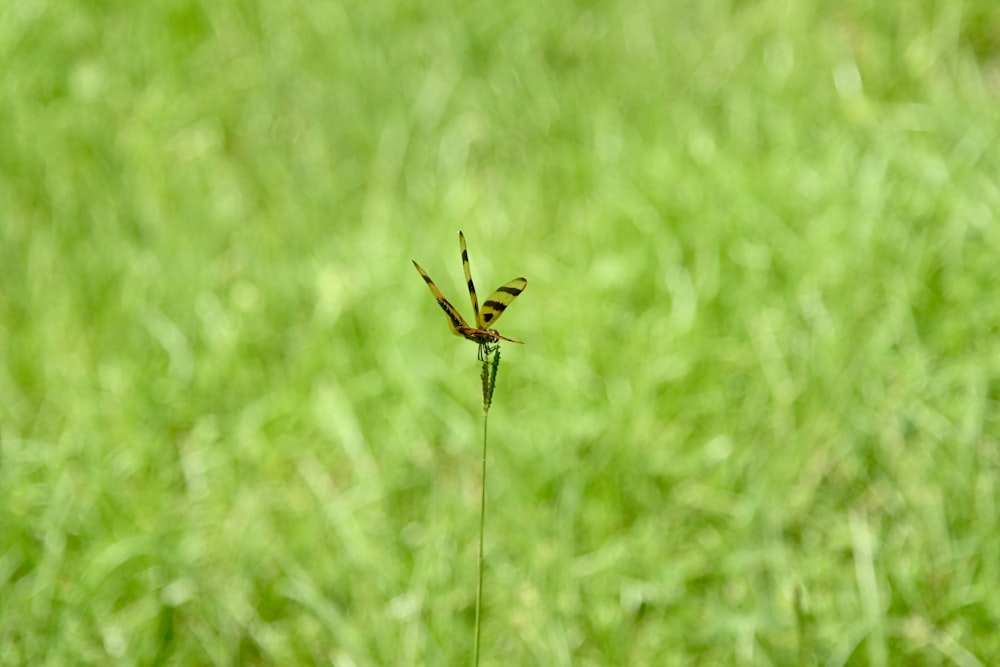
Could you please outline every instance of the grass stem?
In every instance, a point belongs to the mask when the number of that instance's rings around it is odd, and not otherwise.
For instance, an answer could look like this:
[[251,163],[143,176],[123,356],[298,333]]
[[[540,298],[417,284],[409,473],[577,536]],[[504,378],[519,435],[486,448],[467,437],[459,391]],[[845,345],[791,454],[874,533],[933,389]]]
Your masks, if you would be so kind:
[[478,667],[479,663],[481,635],[483,577],[484,561],[484,539],[486,486],[488,431],[488,411],[492,401],[493,392],[500,359],[499,347],[491,349],[484,346],[481,350],[481,356],[483,364],[482,372],[483,400],[483,435],[481,469],[481,490],[480,519],[477,561],[477,578],[474,639],[474,667]]

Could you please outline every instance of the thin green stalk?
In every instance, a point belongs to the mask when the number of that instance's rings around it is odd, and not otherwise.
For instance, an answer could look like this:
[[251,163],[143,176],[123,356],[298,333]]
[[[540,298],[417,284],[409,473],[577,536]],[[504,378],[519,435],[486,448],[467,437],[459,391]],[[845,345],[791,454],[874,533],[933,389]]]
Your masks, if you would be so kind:
[[485,516],[485,497],[487,434],[488,413],[484,413],[483,420],[483,442],[481,480],[481,504],[477,564],[477,579],[475,621],[475,639],[474,662],[475,667],[479,665],[481,627],[481,616],[483,581],[483,567],[484,563],[483,552]]
[[[477,579],[475,621],[474,667],[479,665],[481,631],[483,579],[484,559],[483,555],[485,516],[488,431],[488,411],[491,404],[500,358],[499,347],[492,349],[484,346],[480,355],[483,361],[482,377],[483,387],[483,440],[481,470],[481,496],[480,519],[477,562]],[[490,351],[495,352],[492,356],[492,365]]]

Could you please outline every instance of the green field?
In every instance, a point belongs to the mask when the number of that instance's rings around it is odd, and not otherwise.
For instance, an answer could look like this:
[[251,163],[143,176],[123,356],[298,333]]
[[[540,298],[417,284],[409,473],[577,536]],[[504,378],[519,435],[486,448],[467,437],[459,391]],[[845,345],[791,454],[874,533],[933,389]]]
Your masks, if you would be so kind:
[[464,230],[480,292],[520,275],[530,283],[498,328],[525,346],[505,344],[490,425],[482,666],[803,665],[1000,665],[1000,11],[995,2],[709,2],[262,3],[166,1],[145,3],[3,2],[0,6],[0,665],[471,665],[480,482],[480,379],[475,346],[454,336],[410,260],[417,259],[468,318],[456,231]]

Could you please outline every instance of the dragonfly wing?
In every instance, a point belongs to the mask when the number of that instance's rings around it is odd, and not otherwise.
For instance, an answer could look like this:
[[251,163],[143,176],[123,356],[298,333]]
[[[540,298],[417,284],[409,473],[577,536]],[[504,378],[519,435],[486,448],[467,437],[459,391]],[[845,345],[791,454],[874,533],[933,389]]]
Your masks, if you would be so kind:
[[466,243],[463,233],[459,230],[461,252],[464,274],[467,282],[467,286],[473,310],[474,318],[477,327],[481,329],[484,328],[474,284],[472,278]]
[[483,304],[481,313],[482,323],[481,328],[485,329],[493,327],[509,305],[523,292],[527,284],[526,278],[521,277],[507,282],[490,295]]
[[417,270],[423,278],[428,287],[436,298],[439,305],[445,313],[448,319],[450,328],[455,335],[467,337],[460,329],[469,329],[468,325],[464,319],[454,306],[450,303],[426,272],[415,261],[411,260]]

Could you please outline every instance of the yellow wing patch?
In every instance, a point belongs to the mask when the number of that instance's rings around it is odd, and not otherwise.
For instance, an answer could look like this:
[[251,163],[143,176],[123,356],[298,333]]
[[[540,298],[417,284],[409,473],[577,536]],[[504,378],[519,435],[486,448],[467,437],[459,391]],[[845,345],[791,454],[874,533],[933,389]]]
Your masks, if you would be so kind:
[[526,279],[522,277],[509,281],[492,293],[483,304],[479,325],[481,329],[485,329],[496,323],[506,309],[524,290],[527,284]]

